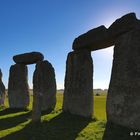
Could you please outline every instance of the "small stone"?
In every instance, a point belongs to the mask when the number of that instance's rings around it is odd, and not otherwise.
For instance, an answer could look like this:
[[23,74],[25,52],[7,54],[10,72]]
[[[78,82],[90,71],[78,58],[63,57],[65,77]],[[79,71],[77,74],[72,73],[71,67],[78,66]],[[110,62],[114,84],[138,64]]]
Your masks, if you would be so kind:
[[44,58],[43,54],[42,54],[39,52],[29,52],[31,53],[27,53],[16,55],[13,57],[14,62],[20,64],[25,64],[25,65],[29,64],[33,64],[39,62],[37,61],[42,61]]

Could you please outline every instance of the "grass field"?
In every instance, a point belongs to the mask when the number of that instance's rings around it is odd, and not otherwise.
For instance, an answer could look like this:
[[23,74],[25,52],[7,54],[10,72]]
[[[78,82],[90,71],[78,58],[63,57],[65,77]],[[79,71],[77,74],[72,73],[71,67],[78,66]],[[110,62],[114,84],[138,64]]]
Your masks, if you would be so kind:
[[[99,96],[94,96],[94,113],[95,119],[91,119],[89,120],[75,116],[62,113],[62,106],[63,94],[59,93],[57,95],[57,102],[55,110],[51,113],[46,115],[42,115],[41,122],[41,124],[33,124],[32,125],[31,120],[32,96],[31,98],[31,102],[29,107],[29,111],[16,112],[8,110],[9,109],[1,109],[0,114],[0,140],[101,140],[104,132],[106,120],[105,106],[106,102],[106,97],[105,95]],[[8,107],[8,103],[6,100],[6,107]]]

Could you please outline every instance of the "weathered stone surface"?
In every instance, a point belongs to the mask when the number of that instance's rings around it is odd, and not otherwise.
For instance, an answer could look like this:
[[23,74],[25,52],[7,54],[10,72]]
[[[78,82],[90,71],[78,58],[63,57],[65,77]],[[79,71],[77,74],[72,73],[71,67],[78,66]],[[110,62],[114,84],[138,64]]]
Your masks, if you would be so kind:
[[[54,69],[51,64],[47,61],[41,61],[36,64],[36,68],[33,77],[33,108],[34,106],[33,110],[39,110],[34,112],[39,112],[40,108],[41,108],[42,111],[50,112],[51,111],[54,109],[56,102],[56,86],[55,73]],[[37,107],[36,103],[37,104],[42,107]],[[40,103],[41,100],[41,105]]]
[[71,52],[68,54],[68,56],[66,64],[65,86],[64,95],[63,106],[63,110],[64,112],[68,112],[72,114],[79,115],[85,117],[92,117],[93,111],[93,64],[91,55],[90,51],[84,50],[79,50],[81,51],[77,51]]
[[102,25],[102,26],[96,28],[91,30],[84,34],[79,36],[79,37],[74,40],[73,45],[73,49],[76,50],[83,49],[85,48],[92,51],[95,50],[106,48],[112,46],[114,44],[114,40],[111,39],[107,31],[106,27]]
[[140,119],[139,121],[140,115],[140,93],[139,95],[140,89],[140,29],[135,29],[123,35],[116,41],[114,51],[114,56],[112,72],[110,84],[108,93],[107,102],[107,119],[112,122],[126,127],[134,129],[139,129],[140,131]]
[[5,93],[5,87],[2,81],[2,73],[0,68],[0,107],[2,105],[3,107],[5,98],[6,91]]
[[79,50],[85,48],[91,51],[94,51],[100,49],[106,48],[112,46],[120,35],[125,34],[125,33],[130,31],[135,28],[136,25],[138,21],[135,15],[135,13],[130,13],[118,19],[107,29],[106,28],[106,27],[102,25],[102,26],[96,28],[91,30],[75,39],[73,43],[73,50]]
[[27,108],[27,107],[29,104],[29,96],[28,83],[28,79],[27,77],[28,73],[27,66],[26,66],[22,64],[14,64],[16,65],[12,65],[10,69],[9,81],[8,86],[8,92],[9,104],[10,108]]
[[37,63],[38,61],[42,61],[44,58],[43,54],[42,54],[39,52],[30,52],[32,53],[27,53],[16,55],[13,57],[13,59],[15,63],[24,64],[26,65],[29,64]]

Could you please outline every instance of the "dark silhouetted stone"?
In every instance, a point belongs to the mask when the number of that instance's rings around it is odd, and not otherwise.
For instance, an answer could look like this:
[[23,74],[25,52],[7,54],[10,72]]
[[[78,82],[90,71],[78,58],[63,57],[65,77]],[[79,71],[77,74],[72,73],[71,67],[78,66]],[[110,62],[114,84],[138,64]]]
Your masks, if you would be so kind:
[[[50,112],[55,108],[56,100],[56,86],[55,73],[54,69],[51,64],[47,61],[41,61],[36,64],[36,68],[33,77],[33,113],[35,119],[33,120],[38,120],[37,117],[38,116],[39,118],[40,111],[45,111],[46,113]],[[36,115],[37,114],[39,115]]]
[[28,73],[27,66],[26,66],[22,64],[14,64],[16,65],[12,65],[10,69],[9,81],[8,86],[8,90],[9,106],[11,108],[27,108],[27,107],[29,104],[29,98],[28,81]]
[[116,39],[121,35],[126,33],[127,32],[128,32],[135,28],[136,25],[138,21],[135,15],[135,13],[130,13],[118,19],[117,19],[107,30],[105,26],[101,26],[91,30],[75,39],[73,43],[73,50],[78,50],[86,48],[87,49],[91,51],[94,51],[100,49],[106,48],[111,46],[115,44]]
[[84,50],[80,50],[82,51],[78,51],[70,52],[68,55],[66,66],[65,85],[64,95],[63,106],[63,110],[64,112],[68,112],[72,114],[79,115],[83,117],[91,118],[93,113],[93,64],[91,55],[90,51]]
[[5,96],[6,92],[5,91],[5,87],[2,81],[2,73],[0,68],[0,106],[3,106],[4,104]]
[[127,14],[122,17],[118,19],[108,28],[108,32],[111,37],[115,40],[121,35],[125,33],[130,31],[131,30],[135,28],[137,21],[137,19],[135,13],[131,13]]
[[96,28],[91,30],[84,34],[79,36],[79,37],[74,40],[73,45],[73,49],[76,50],[83,49],[85,48],[91,51],[105,48],[112,46],[114,44],[114,40],[111,39],[107,31],[106,27],[102,25],[102,26]]
[[140,29],[135,29],[119,37],[115,44],[114,52],[114,56],[112,72],[110,84],[108,92],[107,103],[107,119],[112,122],[126,127],[134,129],[139,129],[140,131],[140,119],[139,121],[140,115],[140,86]]
[[39,52],[30,52],[32,53],[27,53],[16,55],[13,57],[13,61],[14,59],[15,63],[24,64],[26,65],[29,64],[37,63],[38,61],[42,61],[44,58],[43,54],[42,54]]

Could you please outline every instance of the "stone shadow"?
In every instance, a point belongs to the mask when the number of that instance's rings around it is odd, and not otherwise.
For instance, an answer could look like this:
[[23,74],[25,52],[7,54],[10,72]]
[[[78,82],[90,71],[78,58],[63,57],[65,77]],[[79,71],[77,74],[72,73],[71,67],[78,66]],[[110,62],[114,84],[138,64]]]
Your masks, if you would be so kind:
[[23,109],[13,108],[15,109],[9,108],[7,108],[1,111],[0,112],[0,116],[5,115],[12,114],[13,113],[17,113],[23,111],[30,111],[27,109]]
[[78,135],[89,123],[90,122],[94,120],[82,118],[81,117],[68,114],[64,113],[61,113],[54,118],[49,121],[45,121],[41,123],[30,123],[23,128],[23,129],[19,131],[9,135],[2,138],[0,139],[5,140],[12,140],[16,139],[21,140],[75,140]]
[[121,126],[108,121],[106,124],[106,128],[104,133],[103,140],[140,140],[140,131],[136,130],[135,130]]
[[8,129],[17,125],[23,122],[27,121],[31,114],[31,112],[26,112],[28,113],[17,115],[18,116],[9,117],[1,119],[0,120],[0,131],[3,130]]

